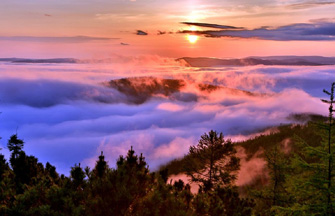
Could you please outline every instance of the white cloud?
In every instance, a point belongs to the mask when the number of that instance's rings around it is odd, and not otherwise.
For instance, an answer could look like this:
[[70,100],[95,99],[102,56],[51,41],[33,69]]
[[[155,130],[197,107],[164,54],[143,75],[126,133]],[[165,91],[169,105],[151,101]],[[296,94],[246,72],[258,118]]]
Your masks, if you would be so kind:
[[[240,139],[268,126],[291,122],[285,118],[292,113],[309,112],[327,114],[327,106],[320,102],[319,97],[323,96],[322,89],[330,87],[330,82],[335,80],[334,66],[310,67],[288,67],[284,66],[219,68],[205,69],[187,68],[188,73],[184,72],[184,67],[175,65],[163,67],[159,65],[147,70],[142,66],[132,66],[136,74],[172,78],[183,78],[187,81],[182,93],[195,95],[197,100],[180,102],[174,97],[154,97],[142,104],[136,105],[127,102],[127,97],[114,90],[103,87],[99,83],[114,77],[125,77],[127,73],[117,67],[111,73],[109,69],[114,67],[112,63],[107,68],[89,64],[71,65],[0,65],[1,78],[0,129],[3,138],[0,147],[4,148],[7,138],[17,130],[19,137],[26,141],[25,150],[30,154],[36,155],[43,163],[48,161],[56,165],[60,172],[68,174],[70,167],[77,163],[93,166],[103,150],[110,165],[114,166],[117,158],[120,154],[124,155],[132,145],[137,153],[143,153],[152,170],[171,159],[185,155],[190,145],[196,144],[202,134],[212,129],[223,132],[225,136]],[[196,88],[196,83],[208,83],[226,86],[230,88],[210,92],[202,92]],[[256,94],[232,90],[235,88],[259,92]],[[98,98],[112,98],[106,102],[95,100]],[[86,68],[98,68],[94,72]],[[8,150],[4,150],[8,158]]]

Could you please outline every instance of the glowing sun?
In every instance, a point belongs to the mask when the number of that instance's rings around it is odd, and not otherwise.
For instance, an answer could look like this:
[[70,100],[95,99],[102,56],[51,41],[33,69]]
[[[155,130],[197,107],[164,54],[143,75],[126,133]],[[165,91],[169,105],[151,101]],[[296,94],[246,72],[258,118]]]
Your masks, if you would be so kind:
[[192,35],[187,35],[187,40],[191,43],[193,44],[196,43],[199,37],[200,36]]
[[[188,41],[192,44],[196,43],[199,38],[199,36],[190,34],[189,33],[186,37]],[[191,26],[190,31],[197,31],[197,27],[195,26]]]

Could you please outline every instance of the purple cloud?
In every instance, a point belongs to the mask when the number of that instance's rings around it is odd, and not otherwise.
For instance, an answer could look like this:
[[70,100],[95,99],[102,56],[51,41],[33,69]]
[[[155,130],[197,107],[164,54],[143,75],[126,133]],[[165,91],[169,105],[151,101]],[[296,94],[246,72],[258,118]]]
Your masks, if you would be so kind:
[[213,28],[223,29],[232,30],[232,29],[239,30],[243,29],[245,28],[239,27],[224,25],[222,25],[206,23],[189,22],[181,22],[181,24],[189,25],[194,26],[204,27]]
[[145,36],[149,34],[148,33],[144,31],[140,30],[137,30],[136,34],[139,35]]
[[209,31],[195,31],[185,30],[179,33],[189,33],[201,35],[208,37],[227,37],[248,38],[252,38],[265,40],[284,41],[331,41],[335,40],[335,22],[325,22],[323,23],[297,24],[288,25],[279,27],[274,29],[266,27],[250,30],[231,30]]

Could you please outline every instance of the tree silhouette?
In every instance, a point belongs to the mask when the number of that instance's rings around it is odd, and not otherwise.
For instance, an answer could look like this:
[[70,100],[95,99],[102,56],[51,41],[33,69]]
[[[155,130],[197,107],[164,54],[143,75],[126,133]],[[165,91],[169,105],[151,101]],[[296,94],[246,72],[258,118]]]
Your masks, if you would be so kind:
[[20,139],[18,139],[17,134],[13,134],[15,135],[12,135],[8,141],[8,142],[7,146],[10,151],[12,151],[12,154],[14,158],[18,155],[20,151],[22,151],[24,145],[24,141]]
[[105,155],[104,157],[102,150],[101,152],[101,156],[100,154],[99,159],[96,164],[95,168],[95,172],[98,177],[101,178],[105,175],[108,168],[107,163],[105,160]]
[[4,155],[0,154],[0,184],[3,178],[3,174],[8,170],[9,170],[9,168],[8,164],[5,159]]
[[73,184],[75,188],[78,188],[83,185],[85,176],[85,173],[80,166],[80,162],[79,165],[75,164],[74,168],[73,166],[70,173],[71,175],[72,181],[73,179]]
[[229,139],[225,141],[222,133],[219,134],[215,131],[211,130],[208,134],[206,133],[202,135],[197,145],[190,147],[189,152],[188,159],[185,168],[187,175],[191,176],[192,181],[200,183],[205,191],[212,189],[216,185],[225,185],[227,186],[232,184],[236,178],[236,172],[239,168],[239,159],[236,155],[236,150],[233,144]]
[[334,95],[335,81],[331,86],[331,90],[330,92],[324,89],[323,92],[329,96],[330,98],[330,100],[326,100],[322,99],[322,102],[329,104],[329,117],[328,124],[326,128],[328,131],[328,152],[329,156],[328,161],[328,185],[327,204],[327,210],[328,214],[332,213],[333,212],[333,208],[331,198],[332,176],[333,164],[333,156],[331,148],[332,134],[332,125],[334,124],[333,121],[333,116],[334,108],[333,110],[334,99]]

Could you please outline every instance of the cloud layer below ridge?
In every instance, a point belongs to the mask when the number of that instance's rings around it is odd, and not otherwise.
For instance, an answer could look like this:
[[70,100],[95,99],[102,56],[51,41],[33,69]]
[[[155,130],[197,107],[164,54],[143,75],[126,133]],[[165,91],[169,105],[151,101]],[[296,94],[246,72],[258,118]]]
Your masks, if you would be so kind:
[[[226,137],[238,140],[259,132],[268,127],[291,122],[287,117],[293,113],[310,113],[327,114],[327,107],[318,100],[322,96],[322,89],[330,86],[331,79],[335,81],[334,66],[307,67],[303,66],[265,66],[193,68],[182,66],[174,61],[148,57],[134,60],[127,60],[127,65],[110,63],[93,65],[89,63],[75,65],[71,64],[24,64],[16,65],[0,63],[0,109],[2,113],[0,117],[0,127],[2,139],[0,146],[5,149],[7,139],[12,134],[18,132],[19,137],[26,141],[25,150],[30,154],[36,155],[43,162],[49,161],[57,166],[60,172],[68,174],[70,166],[80,162],[84,165],[94,166],[100,151],[104,151],[110,165],[114,165],[118,155],[125,154],[132,145],[137,153],[143,152],[152,169],[174,158],[181,157],[186,154],[190,145],[194,145],[202,134],[212,129],[223,132]],[[140,81],[148,86],[152,85],[153,79],[148,77],[155,77],[159,80],[168,79],[183,80],[184,84],[177,90],[168,94],[157,91],[141,103],[134,103],[128,94],[103,84],[110,80],[128,76],[141,77]],[[133,88],[143,89],[143,84]],[[3,149],[7,156],[9,151]],[[225,86],[219,88],[212,86]],[[151,65],[146,67],[140,65]]]

